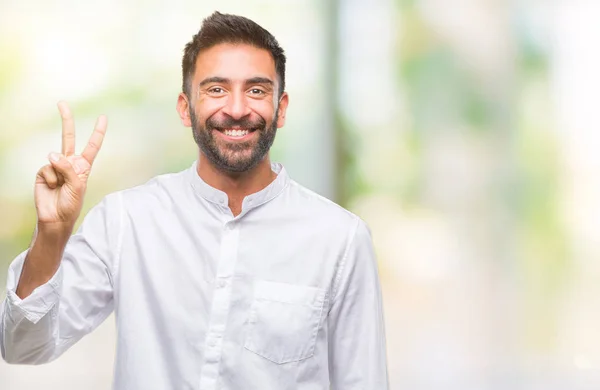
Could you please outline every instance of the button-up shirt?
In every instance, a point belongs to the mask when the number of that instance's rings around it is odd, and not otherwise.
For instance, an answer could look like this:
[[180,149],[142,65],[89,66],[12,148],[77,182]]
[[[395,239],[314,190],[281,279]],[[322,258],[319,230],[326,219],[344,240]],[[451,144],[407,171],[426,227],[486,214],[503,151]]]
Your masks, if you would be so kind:
[[377,265],[368,228],[357,216],[291,180],[281,164],[271,164],[278,177],[264,189],[244,198],[241,213],[234,217],[228,206],[228,196],[204,182],[197,173],[197,161],[187,170],[155,177],[146,184],[108,195],[90,211],[67,245],[58,272],[23,301],[15,293],[27,250],[18,256],[9,267],[7,295],[1,311],[0,342],[2,355],[8,363],[37,364],[52,361],[115,312],[117,335],[114,388],[120,390],[184,390],[284,390],[288,389],[381,390],[388,388],[385,340],[381,294]]

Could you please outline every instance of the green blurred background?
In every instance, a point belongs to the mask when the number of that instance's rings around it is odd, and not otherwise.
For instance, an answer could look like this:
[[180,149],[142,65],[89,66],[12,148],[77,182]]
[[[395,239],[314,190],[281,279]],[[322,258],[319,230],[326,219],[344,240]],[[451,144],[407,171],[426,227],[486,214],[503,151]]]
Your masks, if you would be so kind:
[[[600,1],[395,0],[163,1],[0,1],[0,279],[4,283],[8,263],[29,244],[36,217],[32,199],[35,174],[50,151],[60,151],[60,121],[55,102],[67,99],[76,117],[78,144],[82,148],[99,113],[109,116],[108,134],[91,176],[84,212],[108,193],[140,184],[155,175],[188,168],[196,157],[196,148],[189,130],[181,126],[174,107],[181,86],[180,63],[184,45],[198,29],[203,18],[216,10],[248,16],[274,33],[288,55],[287,83],[290,100],[287,126],[279,132],[271,157],[285,164],[293,179],[345,206],[363,218],[371,227],[378,255],[384,294],[391,389],[583,389],[600,387],[600,173],[598,91],[600,87],[600,49],[593,37],[600,37]],[[110,388],[115,338],[113,320],[109,320],[54,363],[36,368],[0,365],[0,389],[105,389]]]

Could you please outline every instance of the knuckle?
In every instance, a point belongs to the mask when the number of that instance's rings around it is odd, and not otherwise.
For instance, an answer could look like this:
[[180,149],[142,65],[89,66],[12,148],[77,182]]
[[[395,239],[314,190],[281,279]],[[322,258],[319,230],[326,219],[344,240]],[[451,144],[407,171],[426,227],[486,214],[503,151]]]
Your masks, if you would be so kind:
[[42,167],[38,170],[38,175],[42,176],[46,176],[52,172],[52,166],[48,164]]

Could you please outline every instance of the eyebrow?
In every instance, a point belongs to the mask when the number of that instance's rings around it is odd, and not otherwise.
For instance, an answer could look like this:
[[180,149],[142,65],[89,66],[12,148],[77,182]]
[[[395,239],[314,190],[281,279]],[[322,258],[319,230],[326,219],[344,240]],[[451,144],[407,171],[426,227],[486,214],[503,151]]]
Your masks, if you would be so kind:
[[263,77],[254,77],[249,79],[248,79],[244,82],[247,84],[265,84],[273,87],[274,83],[271,79]]
[[212,77],[210,77],[206,78],[199,83],[199,87],[202,87],[210,83],[224,83],[222,84],[229,83],[231,79],[215,76]]
[[[213,83],[218,83],[227,84],[231,82],[231,79],[216,76],[206,78],[199,83],[199,87],[202,87],[208,84]],[[252,84],[263,84],[273,86],[274,82],[270,79],[265,77],[254,77],[244,81],[245,85]]]

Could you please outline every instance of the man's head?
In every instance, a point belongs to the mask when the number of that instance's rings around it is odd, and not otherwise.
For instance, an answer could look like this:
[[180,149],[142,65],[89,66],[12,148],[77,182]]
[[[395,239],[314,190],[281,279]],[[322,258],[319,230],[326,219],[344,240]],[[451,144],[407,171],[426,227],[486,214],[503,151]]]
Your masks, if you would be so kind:
[[275,39],[269,32],[247,18],[215,12],[203,22],[201,29],[186,46],[182,63],[183,77],[183,90],[178,99],[178,110],[184,125],[192,127],[195,140],[204,156],[219,169],[228,172],[244,172],[256,166],[267,154],[274,140],[276,130],[284,125],[288,96],[284,91],[285,75],[285,55]]

